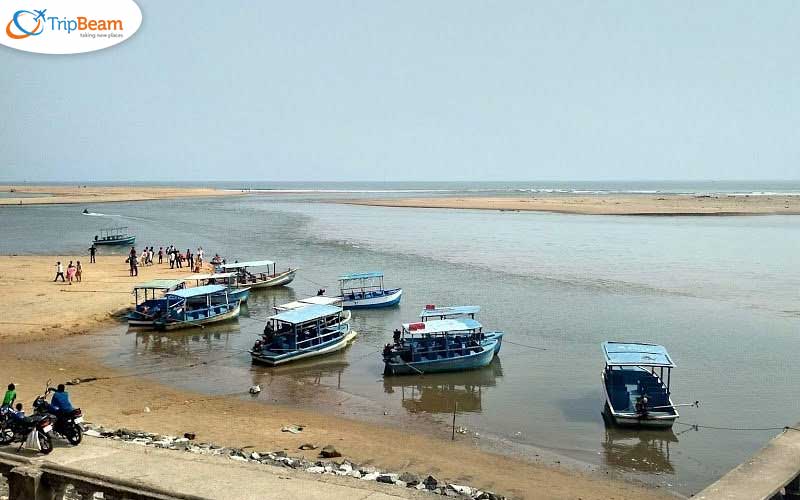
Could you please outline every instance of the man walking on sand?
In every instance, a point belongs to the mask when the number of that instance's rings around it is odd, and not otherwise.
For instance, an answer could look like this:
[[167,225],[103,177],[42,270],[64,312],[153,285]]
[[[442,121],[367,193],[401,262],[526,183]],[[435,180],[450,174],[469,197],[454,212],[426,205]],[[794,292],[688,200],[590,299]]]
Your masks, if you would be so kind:
[[188,264],[189,269],[194,269],[194,258],[191,249],[187,249],[186,256]]
[[63,266],[59,260],[56,265],[56,275],[53,281],[53,283],[57,281],[59,277],[61,278],[62,282],[66,281],[64,273],[64,269]]
[[162,264],[163,260],[163,247],[160,247],[158,253],[158,264]]
[[88,249],[90,257],[90,263],[95,263],[96,247],[93,243],[89,249]]

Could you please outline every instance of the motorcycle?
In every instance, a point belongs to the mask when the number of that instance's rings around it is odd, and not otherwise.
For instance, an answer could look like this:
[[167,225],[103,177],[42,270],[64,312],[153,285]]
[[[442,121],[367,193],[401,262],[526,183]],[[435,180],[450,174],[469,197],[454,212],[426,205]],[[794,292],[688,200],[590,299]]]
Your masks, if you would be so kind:
[[[50,415],[54,421],[53,426],[53,433],[66,439],[71,445],[76,446],[82,441],[83,430],[81,424],[83,420],[82,412],[80,408],[76,408],[68,412],[52,412],[45,398],[46,394],[54,389],[48,387],[44,395],[37,396],[33,403],[34,411],[36,415]],[[47,385],[49,386],[49,380]]]
[[25,444],[32,440],[34,445],[38,445],[38,449],[44,454],[48,454],[53,450],[52,440],[50,435],[53,429],[52,416],[44,414],[38,414],[27,417],[19,418],[11,414],[12,410],[6,407],[0,408],[0,445],[6,445],[15,442],[21,442],[20,448]]

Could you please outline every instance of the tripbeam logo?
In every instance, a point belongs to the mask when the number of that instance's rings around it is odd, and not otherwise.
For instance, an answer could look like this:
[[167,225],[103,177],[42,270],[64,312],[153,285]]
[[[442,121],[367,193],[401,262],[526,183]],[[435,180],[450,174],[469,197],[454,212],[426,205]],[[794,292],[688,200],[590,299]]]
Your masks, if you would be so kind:
[[133,0],[72,0],[68,2],[58,2],[55,7],[42,6],[38,9],[20,8],[23,0],[12,0],[0,6],[0,21],[9,20],[5,22],[5,37],[0,33],[0,43],[13,48],[26,51],[49,54],[73,54],[98,50],[118,44],[130,38],[138,29],[142,21],[141,11]]

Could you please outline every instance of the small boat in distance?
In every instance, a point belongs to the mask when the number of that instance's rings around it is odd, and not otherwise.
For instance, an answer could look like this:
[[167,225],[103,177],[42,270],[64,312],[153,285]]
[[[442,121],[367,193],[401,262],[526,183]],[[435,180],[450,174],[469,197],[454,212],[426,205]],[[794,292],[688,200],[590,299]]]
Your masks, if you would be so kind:
[[[247,287],[252,289],[263,288],[287,285],[293,281],[298,270],[290,268],[286,271],[278,273],[276,269],[276,263],[272,261],[264,260],[260,261],[253,261],[221,264],[216,268],[221,271],[232,271],[237,273],[237,282],[236,287],[240,288]],[[266,272],[258,272],[252,273],[247,269],[252,267],[266,267]],[[270,267],[272,267],[272,271],[270,274]]]
[[335,352],[344,348],[358,335],[350,326],[342,321],[342,307],[318,304],[308,304],[303,307],[286,310],[268,318],[264,334],[254,345],[250,352],[253,361],[273,366]]
[[93,242],[94,245],[129,245],[135,243],[135,236],[127,233],[128,227],[114,227],[112,228],[108,228],[100,229],[100,234],[95,236]]
[[491,337],[482,331],[482,325],[474,319],[462,318],[458,319],[431,320],[426,322],[409,323],[402,325],[402,330],[395,333],[394,344],[386,344],[383,353],[386,375],[405,374],[421,374],[439,372],[460,371],[474,369],[489,365],[499,349],[502,332],[492,332]]
[[[457,306],[438,306],[429,304],[420,312],[420,320],[423,322],[433,319],[453,319],[464,318],[475,319],[475,317],[481,310],[480,306],[473,305]],[[499,352],[504,334],[504,332],[498,331],[484,332],[484,340],[496,340],[495,349],[495,353]]]
[[198,287],[186,288],[166,293],[168,304],[167,313],[154,321],[155,328],[162,330],[172,330],[182,328],[195,327],[237,318],[240,311],[240,300],[230,300],[226,287],[219,285],[207,285]]
[[[679,416],[671,399],[670,387],[671,371],[675,366],[665,347],[656,344],[634,343],[604,342],[602,346],[605,358],[605,367],[602,373],[602,383],[606,400],[604,414],[616,425],[655,428],[671,428],[674,422]],[[666,368],[666,383],[664,378]]]
[[195,286],[214,285],[223,285],[227,287],[230,301],[239,299],[243,304],[248,301],[250,288],[248,287],[238,287],[237,273],[230,272],[228,273],[198,273],[187,276],[184,279],[185,282],[195,281]]
[[399,304],[403,292],[402,288],[390,289],[384,289],[384,272],[366,272],[364,273],[354,273],[341,276],[338,279],[343,308],[347,309],[388,307]]
[[[154,321],[166,312],[168,305],[168,301],[164,294],[167,292],[179,289],[184,286],[184,281],[180,279],[156,279],[134,286],[132,293],[135,295],[135,307],[133,311],[129,312],[126,316],[129,327],[153,327]],[[139,293],[143,293],[141,303]]]

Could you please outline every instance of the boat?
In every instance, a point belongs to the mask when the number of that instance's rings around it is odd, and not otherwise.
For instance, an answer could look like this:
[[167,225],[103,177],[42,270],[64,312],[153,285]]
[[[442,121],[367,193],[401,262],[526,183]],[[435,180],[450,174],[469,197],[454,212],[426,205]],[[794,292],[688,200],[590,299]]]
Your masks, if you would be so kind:
[[[457,306],[438,306],[431,304],[425,306],[420,315],[420,321],[425,322],[431,319],[449,319],[464,318],[475,319],[475,317],[481,310],[480,306],[473,305]],[[484,340],[496,340],[495,349],[496,354],[500,350],[504,333],[500,331],[494,331],[492,332],[484,332]]]
[[[133,311],[129,312],[126,316],[129,326],[134,327],[152,327],[155,319],[161,316],[167,309],[167,300],[164,294],[167,292],[179,289],[184,286],[184,280],[178,279],[156,279],[134,286],[132,293],[135,295],[135,307]],[[143,293],[141,302],[139,293]]]
[[671,399],[670,387],[671,371],[675,366],[666,349],[661,345],[642,343],[603,342],[602,346],[605,358],[605,367],[602,373],[602,385],[606,400],[604,411],[613,424],[624,426],[670,429],[679,415]]
[[[276,313],[299,308],[304,307],[310,304],[331,305],[341,307],[342,301],[340,297],[334,297],[320,296],[318,295],[275,306],[273,308]],[[340,319],[342,323],[348,323],[351,319],[352,315],[351,311],[343,310]]]
[[195,286],[212,285],[219,284],[227,287],[230,300],[239,300],[243,303],[248,302],[250,287],[238,287],[237,273],[231,272],[226,273],[197,273],[184,277],[185,282],[195,281]]
[[468,318],[440,319],[421,322],[403,324],[402,329],[395,332],[394,344],[386,344],[383,353],[386,375],[415,374],[470,370],[489,365],[497,354],[502,337],[502,332],[492,332],[491,338],[484,333],[481,323],[476,320]]
[[[222,264],[216,267],[221,272],[228,271],[232,271],[238,274],[236,287],[242,288],[247,287],[252,289],[272,287],[287,285],[293,281],[298,270],[290,268],[286,271],[278,273],[276,269],[276,262],[266,260],[256,261],[240,262],[229,264]],[[267,267],[266,272],[258,272],[252,273],[247,269],[252,267]],[[272,267],[272,272],[270,273],[270,267]]]
[[264,334],[254,345],[250,352],[253,361],[273,366],[335,352],[345,348],[358,335],[348,324],[342,322],[343,309],[337,306],[318,304],[308,304],[303,307],[286,310],[268,318]]
[[114,227],[112,228],[108,228],[100,229],[100,234],[95,236],[93,242],[94,245],[129,245],[135,243],[135,236],[127,233],[128,227]]
[[399,304],[403,292],[402,288],[390,289],[384,289],[384,272],[367,272],[363,273],[353,273],[338,277],[341,298],[343,308],[347,309],[388,307]]
[[186,288],[169,292],[165,295],[168,301],[167,313],[154,321],[155,328],[161,330],[172,330],[181,328],[196,327],[237,318],[240,311],[240,300],[230,300],[226,287],[221,285],[207,285],[199,287]]

